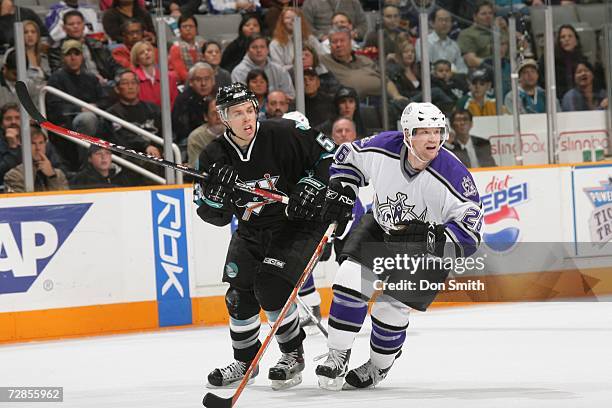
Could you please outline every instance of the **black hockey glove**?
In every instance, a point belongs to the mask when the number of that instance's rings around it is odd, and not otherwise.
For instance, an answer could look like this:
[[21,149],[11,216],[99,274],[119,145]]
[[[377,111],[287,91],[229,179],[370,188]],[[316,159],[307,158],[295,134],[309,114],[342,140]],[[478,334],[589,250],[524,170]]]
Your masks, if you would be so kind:
[[352,218],[352,211],[355,203],[356,195],[354,190],[349,185],[343,186],[341,182],[336,180],[330,180],[330,182],[326,192],[325,199],[321,213],[321,219],[325,222],[330,222],[335,221],[339,223],[335,233],[336,236],[341,236],[347,224]]
[[213,163],[208,170],[208,179],[203,185],[203,190],[204,202],[210,206],[216,208],[222,208],[228,201],[234,189],[234,185],[238,177],[237,171],[232,166],[226,165],[221,165],[218,163]]
[[445,230],[444,226],[418,220],[410,220],[397,224],[401,229],[392,230],[384,237],[386,242],[391,243],[401,243],[405,250],[412,255],[428,253],[435,256],[442,257],[444,253],[444,245],[446,241]]
[[287,217],[291,220],[312,220],[319,216],[325,197],[326,185],[314,178],[310,177],[304,177],[297,183],[296,187],[289,197],[289,202],[285,210]]

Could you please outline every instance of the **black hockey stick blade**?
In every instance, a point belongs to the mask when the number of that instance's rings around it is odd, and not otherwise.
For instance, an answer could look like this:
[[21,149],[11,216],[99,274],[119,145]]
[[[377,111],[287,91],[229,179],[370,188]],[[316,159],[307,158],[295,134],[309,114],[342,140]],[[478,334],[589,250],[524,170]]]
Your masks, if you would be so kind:
[[40,125],[47,120],[40,112],[34,104],[28,92],[26,84],[22,81],[17,81],[15,85],[15,89],[19,100],[22,105],[28,113],[32,119],[33,119]]
[[[48,121],[40,112],[33,102],[24,82],[18,81],[15,86],[17,95],[19,100],[30,116],[37,122],[39,126],[49,131],[68,137],[85,141],[108,150],[144,161],[154,163],[171,169],[176,171],[180,171],[197,179],[206,181],[208,178],[208,174],[202,173],[188,166],[176,163],[122,146],[99,138],[87,135],[61,127]],[[272,200],[286,204],[288,203],[288,197],[268,190],[265,190],[237,181],[234,186],[240,190],[249,192],[253,194],[268,198]]]
[[233,405],[233,397],[227,398],[223,398],[209,392],[204,397],[202,402],[205,407],[212,408],[231,408]]

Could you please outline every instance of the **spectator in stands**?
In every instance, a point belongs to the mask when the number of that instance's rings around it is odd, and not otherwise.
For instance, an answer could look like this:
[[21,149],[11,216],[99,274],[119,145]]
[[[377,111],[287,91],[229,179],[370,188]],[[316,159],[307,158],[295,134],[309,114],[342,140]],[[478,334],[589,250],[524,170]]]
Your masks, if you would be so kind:
[[432,102],[447,114],[453,110],[458,100],[468,93],[468,85],[463,74],[453,74],[451,62],[443,59],[435,61],[433,65],[431,82],[432,94]]
[[[393,5],[385,5],[383,8],[383,29],[384,51],[384,56],[395,55],[399,53],[403,43],[408,42],[414,44],[414,38],[405,30],[400,27],[400,12],[399,8]],[[364,47],[378,47],[378,34],[377,30],[372,30],[365,36]]]
[[[147,102],[141,101],[139,97],[139,82],[138,78],[134,72],[129,70],[122,70],[118,73],[115,83],[115,88],[119,101],[108,109],[108,112],[137,126],[149,132],[159,136],[161,133],[161,112],[157,105]],[[113,123],[116,143],[138,151],[144,152],[155,157],[161,157],[160,149],[142,136],[124,128],[117,124]]]
[[[22,162],[21,141],[21,125],[20,121],[21,117],[19,107],[17,103],[10,103],[0,106],[0,180],[3,180],[5,173]],[[47,143],[46,150],[46,155],[52,163],[53,167],[60,168],[65,172],[63,163],[58,154],[51,143]]]
[[403,100],[405,103],[407,99],[411,99],[420,94],[421,84],[420,80],[421,72],[420,64],[416,60],[416,54],[414,45],[409,42],[404,42],[398,52],[397,59],[397,63],[389,63],[387,69],[390,82],[388,83],[387,88],[390,95],[394,100]]
[[209,6],[209,12],[212,14],[219,14],[242,13],[260,13],[261,9],[261,5],[259,0],[208,0]]
[[[518,98],[519,114],[546,113],[546,95],[544,89],[538,86],[538,66],[535,60],[531,59],[525,59],[520,64],[518,70],[519,77]],[[505,96],[505,106],[509,113],[513,113],[512,94],[512,90]]]
[[320,91],[321,87],[321,82],[317,71],[311,67],[304,69],[304,83],[305,105],[305,113],[311,126],[318,129],[321,124],[332,119],[334,106],[332,97]]
[[[355,39],[358,35],[356,30],[353,29],[353,24],[348,15],[342,12],[335,12],[332,17],[332,28],[343,28],[349,30],[352,38],[351,45],[353,51],[357,51],[361,48],[359,44]],[[329,37],[327,36],[321,43],[323,50],[320,54],[327,54],[331,53]]]
[[[161,86],[160,71],[158,66],[155,61],[156,57],[155,53],[156,49],[147,41],[141,41],[133,45],[130,55],[131,59],[131,64],[134,68],[133,70],[136,74],[140,83],[140,100],[153,103],[161,108]],[[172,108],[178,95],[177,80],[174,72],[168,72],[169,81],[170,101]]]
[[[307,44],[303,45],[302,59],[303,69],[312,68],[317,72],[321,85],[321,92],[327,94],[332,98],[341,85],[333,74],[320,62],[319,55],[315,49]],[[291,79],[295,78],[293,67],[289,71]]]
[[574,70],[574,87],[565,93],[562,100],[562,105],[563,111],[575,111],[598,110],[607,109],[608,105],[607,90],[595,86],[594,81],[594,67],[586,60],[580,60],[577,64]]
[[70,40],[74,40],[78,41],[83,45],[82,50],[84,61],[84,67],[88,72],[96,77],[102,86],[106,86],[110,80],[112,81],[120,67],[113,58],[111,53],[103,43],[95,39],[91,38],[85,36],[85,28],[83,15],[77,9],[65,12],[63,16],[64,23],[63,28],[66,33],[66,38],[60,41],[57,47],[52,48],[49,52],[49,62],[53,73],[62,66],[63,61],[62,48],[65,41]]
[[231,76],[230,72],[220,67],[222,53],[220,44],[215,41],[206,41],[202,47],[203,60],[210,65],[214,69],[215,73],[215,82],[218,88],[220,88],[231,84]]
[[[501,76],[502,82],[502,95],[506,95],[511,89],[511,63],[508,55],[509,51],[509,37],[503,33],[500,37]],[[486,69],[494,78],[495,74],[495,67],[494,56],[484,59],[480,69]]]
[[71,189],[91,189],[119,187],[124,187],[133,185],[128,174],[119,166],[112,162],[112,155],[110,151],[92,144],[88,150],[87,159],[83,164],[81,170],[72,177],[69,182]]
[[16,54],[14,49],[9,49],[3,58],[3,63],[0,70],[0,106],[10,103],[18,101],[15,91],[15,85],[17,78]]
[[126,20],[133,19],[141,22],[144,28],[144,32],[145,39],[149,40],[151,43],[155,43],[155,30],[151,15],[134,0],[113,0],[112,6],[103,13],[102,21],[104,30],[110,39],[116,42],[122,42],[121,27]]
[[[112,49],[112,56],[118,64],[124,68],[133,70],[136,68],[132,65],[131,58],[131,48],[138,42],[144,40],[144,30],[141,22],[133,19],[130,19],[125,21],[121,27],[121,34],[123,39],[122,43]],[[154,54],[154,60],[157,65],[158,62],[158,51],[152,43]]]
[[496,115],[496,99],[487,97],[487,94],[491,88],[491,76],[489,72],[483,69],[478,69],[480,70],[473,71],[470,77],[469,93],[457,101],[457,109],[467,110],[474,116],[483,116]]
[[490,142],[486,139],[475,136],[470,134],[473,118],[471,113],[466,110],[455,110],[451,115],[451,122],[455,135],[454,141],[451,146],[453,152],[467,168],[486,167],[491,167],[496,166],[495,160],[492,156]]
[[284,92],[276,90],[269,93],[266,102],[266,106],[265,113],[267,119],[282,118],[284,114],[289,111],[289,105],[290,101],[287,95]]
[[[467,74],[468,70],[457,42],[448,37],[453,25],[451,14],[446,9],[438,8],[431,14],[430,18],[433,31],[428,34],[427,40],[429,55],[429,61],[434,62],[440,60],[445,60],[450,62],[452,71],[456,73],[462,73]],[[421,62],[421,48],[420,39],[417,39],[415,44],[416,54],[416,60]]]
[[359,105],[359,100],[358,95],[355,89],[347,87],[341,87],[335,95],[334,98],[334,107],[332,119],[324,123],[320,127],[321,131],[328,135],[332,134],[332,126],[336,119],[342,117],[352,120],[355,124],[355,125],[359,139],[366,136],[366,130],[362,120]]
[[15,6],[14,0],[0,0],[0,54],[8,48],[14,46],[14,29],[13,29],[17,14],[17,9],[19,9],[21,21],[28,20],[34,21],[38,26],[43,38],[49,36],[48,30],[36,13],[32,10],[28,8]]
[[[568,24],[563,24],[559,29],[557,33],[555,45],[555,66],[556,92],[559,97],[563,97],[567,91],[574,87],[574,73],[578,62],[585,60],[581,43],[580,38],[574,27]],[[602,67],[598,65],[594,69],[594,79],[596,86],[604,86]],[[542,56],[539,61],[540,71],[540,85],[545,86],[544,60]]]
[[241,62],[247,51],[248,45],[248,40],[250,36],[261,33],[262,31],[261,23],[259,17],[255,14],[244,14],[238,28],[238,37],[227,46],[223,52],[222,58],[220,66],[224,69],[230,72]]
[[[52,74],[48,81],[48,85],[58,89],[85,102],[96,105],[103,97],[103,91],[96,77],[84,69],[83,44],[79,41],[70,38],[63,41],[61,48],[61,52],[63,56],[63,67]],[[64,127],[70,128],[85,134],[95,135],[98,125],[98,119],[96,115],[49,92],[46,97],[47,114],[50,121]],[[62,138],[55,137],[51,140],[71,169],[76,170],[80,165],[78,146]]]
[[332,28],[332,18],[335,12],[343,12],[348,16],[352,22],[357,33],[357,40],[363,39],[366,34],[368,27],[365,13],[359,0],[305,0],[304,4],[302,8],[304,15],[313,29],[315,35],[321,40],[325,39]]
[[186,146],[188,136],[193,130],[202,124],[205,110],[207,97],[213,97],[216,90],[213,68],[208,63],[198,62],[189,70],[188,77],[188,86],[186,86],[184,91],[177,96],[172,113],[172,122],[175,141],[183,150]]
[[333,140],[337,145],[341,145],[343,143],[351,143],[357,139],[357,135],[356,131],[355,124],[352,120],[346,118],[340,117],[333,122],[332,131],[331,135]]
[[98,11],[88,4],[79,4],[79,0],[63,0],[51,6],[49,12],[46,17],[45,22],[47,28],[50,36],[53,41],[60,41],[66,37],[66,33],[63,28],[63,15],[67,12],[73,10],[77,10],[83,15],[85,23],[85,35],[96,34],[104,36],[103,28],[99,21],[98,15]]
[[269,91],[269,83],[268,78],[265,72],[262,69],[257,68],[250,70],[247,75],[246,82],[245,82],[249,90],[252,91],[257,99],[259,107],[259,111],[258,116],[260,120],[266,119],[267,98]]
[[308,44],[319,52],[323,50],[317,38],[311,34],[311,30],[306,20],[303,16],[301,10],[288,7],[281,12],[280,17],[277,22],[269,48],[270,59],[286,69],[292,69],[294,62],[293,26],[294,18],[298,15],[301,19],[302,44]]
[[364,56],[354,54],[351,47],[351,32],[345,29],[333,29],[330,34],[331,54],[321,56],[321,61],[334,75],[342,85],[356,89],[360,97],[376,96],[381,94],[381,79],[380,74],[376,65],[372,60]]
[[232,82],[240,82],[245,83],[248,72],[256,67],[265,71],[269,81],[269,91],[280,90],[286,93],[291,99],[295,99],[295,90],[291,79],[288,72],[281,66],[273,62],[268,58],[269,54],[268,44],[266,38],[256,33],[249,38],[247,53],[239,64],[234,69],[231,74]]
[[196,63],[202,60],[202,54],[201,49],[202,43],[197,40],[197,21],[193,15],[182,15],[179,19],[178,23],[180,31],[180,37],[170,48],[168,61],[169,63],[169,68],[175,72],[180,84],[184,83],[187,79],[188,70]]
[[28,78],[40,85],[45,82],[51,72],[50,69],[49,61],[46,47],[43,47],[41,40],[41,34],[38,25],[34,22],[30,20],[23,21],[24,33],[24,41],[26,49],[27,74]]
[[204,123],[192,131],[189,135],[187,145],[188,164],[193,167],[197,166],[199,155],[209,143],[222,135],[225,129],[216,109],[216,99],[213,97],[207,99],[204,114]]
[[20,126],[20,115],[19,106],[15,103],[6,103],[0,107],[0,180],[3,180],[6,172],[21,163],[22,158],[21,149]]
[[[46,154],[47,138],[40,128],[33,126],[31,129],[31,144],[34,178],[34,191],[51,191],[64,190],[68,189],[68,182],[64,173],[61,169],[54,167]],[[25,170],[23,162],[7,172],[4,176],[4,185],[6,193],[17,193],[26,192],[25,181]]]
[[162,0],[166,13],[176,18],[178,18],[183,15],[191,15],[195,14],[200,10],[198,10],[203,2],[203,0]]
[[[265,10],[264,17],[264,33],[268,36],[272,36],[274,30],[282,10],[284,8],[289,6],[290,0],[262,0],[261,3]],[[297,5],[301,6],[304,0],[300,0]]]
[[494,5],[488,0],[482,0],[477,3],[473,18],[474,24],[468,28],[461,31],[457,41],[467,65],[470,69],[476,69],[482,64],[483,60],[492,56],[493,52],[492,46],[493,42],[492,30],[492,26],[494,18]]

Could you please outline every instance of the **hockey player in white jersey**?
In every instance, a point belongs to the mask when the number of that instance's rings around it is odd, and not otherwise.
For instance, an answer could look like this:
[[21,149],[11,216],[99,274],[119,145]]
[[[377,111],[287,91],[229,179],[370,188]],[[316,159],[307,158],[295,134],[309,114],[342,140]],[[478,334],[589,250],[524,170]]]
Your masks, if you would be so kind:
[[[375,291],[374,283],[382,277],[374,273],[377,259],[382,256],[393,257],[398,246],[411,256],[421,256],[431,259],[449,259],[472,255],[480,243],[482,211],[479,195],[470,173],[456,157],[442,146],[448,137],[447,121],[443,113],[432,103],[411,103],[404,109],[401,119],[402,132],[384,132],[372,137],[341,145],[336,152],[330,171],[330,180],[322,215],[325,221],[336,220],[340,225],[350,218],[352,203],[360,187],[372,184],[375,191],[373,213],[364,215],[344,247],[341,257],[346,259],[340,266],[333,285],[333,302],[330,310],[327,360],[316,368],[320,387],[332,390],[373,387],[386,377],[395,359],[400,356],[411,309],[425,311],[437,294],[437,290],[405,291],[400,296],[386,292],[377,297],[371,311],[372,326],[370,359],[360,367],[347,371],[352,344],[363,324],[367,311],[367,303]],[[449,270],[422,271],[410,276],[444,282]],[[390,272],[385,279],[393,280],[398,273]]]

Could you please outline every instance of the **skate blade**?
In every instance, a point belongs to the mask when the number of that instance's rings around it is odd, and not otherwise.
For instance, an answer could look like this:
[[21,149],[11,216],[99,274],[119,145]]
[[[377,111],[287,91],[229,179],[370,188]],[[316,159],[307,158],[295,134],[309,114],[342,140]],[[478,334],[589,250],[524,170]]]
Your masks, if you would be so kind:
[[[207,380],[206,384],[206,388],[211,389],[236,389],[239,385],[241,383],[241,380],[236,381],[225,385],[219,386],[214,385],[210,384]],[[247,383],[247,385],[250,385],[254,383],[255,379],[255,378],[251,377]]]
[[342,385],[342,390],[354,390],[367,389],[374,388],[374,386],[372,385],[362,388],[355,387],[350,384],[346,382]]
[[338,377],[334,379],[324,376],[318,375],[318,383],[320,388],[332,391],[341,391],[344,381],[344,377]]
[[286,380],[271,380],[271,385],[272,389],[276,391],[288,389],[298,385],[302,383],[302,375],[303,374],[299,373],[290,379]]

